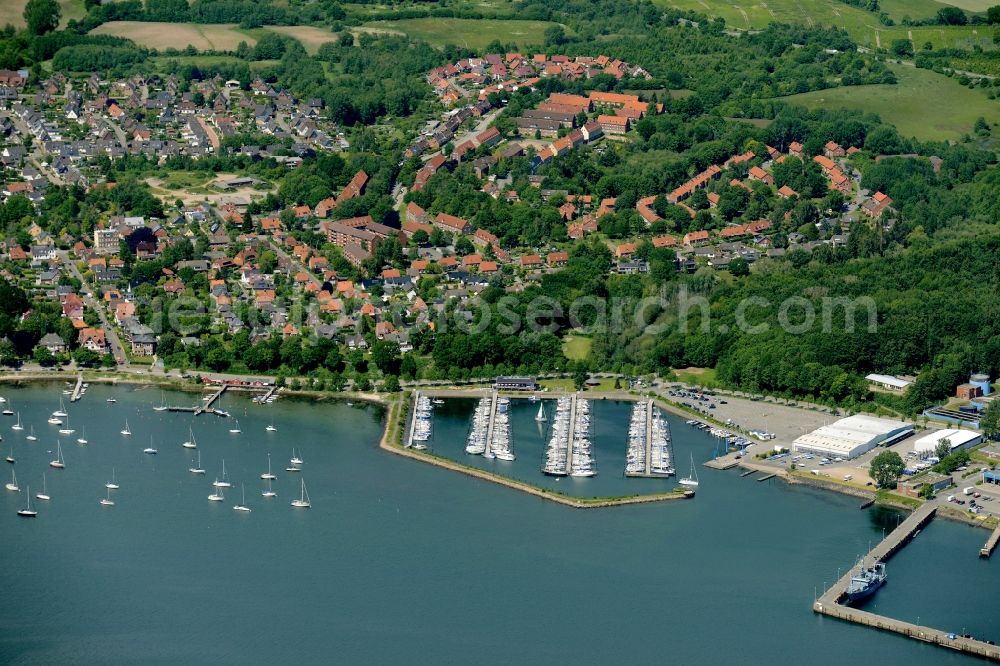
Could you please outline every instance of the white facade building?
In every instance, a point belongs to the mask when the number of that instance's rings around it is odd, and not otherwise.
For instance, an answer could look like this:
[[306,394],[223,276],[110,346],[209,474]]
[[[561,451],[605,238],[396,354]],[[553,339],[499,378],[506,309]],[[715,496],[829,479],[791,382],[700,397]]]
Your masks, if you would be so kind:
[[879,445],[889,445],[913,433],[913,424],[889,419],[860,414],[841,419],[832,424],[821,427],[796,439],[793,446],[796,451],[818,454],[826,456],[853,459]]

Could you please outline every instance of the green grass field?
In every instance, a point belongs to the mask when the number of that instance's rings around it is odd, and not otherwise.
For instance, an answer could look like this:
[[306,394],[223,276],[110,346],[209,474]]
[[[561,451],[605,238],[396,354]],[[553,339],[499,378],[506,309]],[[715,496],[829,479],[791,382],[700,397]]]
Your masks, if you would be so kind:
[[678,381],[690,385],[697,385],[709,388],[716,386],[716,370],[713,368],[699,368],[691,367],[684,369],[678,369],[674,371]]
[[564,337],[563,348],[563,353],[568,359],[575,360],[583,360],[587,358],[590,352],[593,340],[589,337],[576,335],[568,335]]
[[140,46],[162,50],[173,48],[181,50],[190,45],[199,50],[234,51],[242,40],[252,46],[257,40],[244,32],[235,24],[206,24],[124,21],[112,21],[99,26],[93,30],[91,34],[107,34],[131,39]]
[[847,108],[876,113],[885,121],[896,126],[902,135],[925,140],[957,140],[965,133],[971,133],[976,118],[983,117],[991,124],[1000,121],[1000,102],[989,100],[981,90],[971,90],[943,75],[906,66],[890,65],[898,78],[898,85],[872,85],[847,87],[811,92],[782,98],[786,102],[812,108]]
[[879,30],[881,44],[884,48],[888,48],[894,39],[910,39],[913,43],[915,51],[919,52],[926,42],[930,42],[934,49],[953,48],[958,48],[970,50],[977,46],[986,51],[997,49],[997,45],[993,43],[993,28],[989,26],[927,26],[917,27],[896,26],[889,28],[883,28]]
[[[0,25],[10,24],[17,28],[24,28],[23,11],[28,0],[0,0]],[[70,19],[80,20],[85,14],[84,4],[83,0],[57,0],[61,13],[61,25],[65,26]]]
[[[856,8],[835,0],[763,0],[736,2],[724,0],[654,0],[659,4],[703,13],[724,18],[728,26],[739,29],[760,29],[772,22],[835,26],[845,28],[860,45],[876,46],[876,31],[884,31],[875,14]],[[885,0],[879,3],[883,10],[898,22],[906,16],[916,19],[930,17],[947,5],[936,0]],[[978,2],[986,0],[957,0],[957,2]],[[883,46],[888,46],[889,41],[882,37]]]
[[521,46],[529,44],[543,44],[545,29],[556,24],[544,21],[430,18],[391,21],[379,21],[368,23],[365,27],[403,32],[411,37],[425,41],[435,46],[443,46],[449,43],[473,49],[481,49],[496,39],[506,43],[514,42]]

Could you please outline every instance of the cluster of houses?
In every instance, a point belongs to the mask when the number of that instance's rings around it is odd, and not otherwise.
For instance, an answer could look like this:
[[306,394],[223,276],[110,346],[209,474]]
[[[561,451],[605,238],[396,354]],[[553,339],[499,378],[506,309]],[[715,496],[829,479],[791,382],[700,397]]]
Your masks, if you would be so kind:
[[[118,80],[105,80],[96,73],[85,79],[70,79],[58,71],[29,90],[26,75],[0,73],[0,164],[14,171],[18,177],[3,186],[4,195],[21,194],[39,203],[49,183],[89,185],[100,181],[101,175],[89,166],[93,158],[101,156],[116,160],[128,155],[144,155],[161,163],[172,156],[200,157],[218,152],[225,138],[248,132],[275,137],[273,146],[241,146],[238,151],[257,157],[271,157],[292,167],[317,150],[339,150],[349,147],[341,132],[324,116],[322,99],[300,101],[287,91],[278,89],[258,79],[243,90],[239,81],[224,81],[220,76],[192,83],[189,90],[176,76],[135,76]],[[25,140],[32,136],[32,148],[43,171],[29,163]]]
[[483,100],[495,93],[504,93],[535,85],[543,78],[558,78],[568,80],[589,79],[602,74],[608,74],[620,80],[625,77],[652,79],[651,75],[641,67],[604,55],[596,57],[536,54],[528,56],[517,53],[505,53],[464,59],[432,70],[427,75],[428,82],[445,105],[454,105],[464,98],[473,97]]

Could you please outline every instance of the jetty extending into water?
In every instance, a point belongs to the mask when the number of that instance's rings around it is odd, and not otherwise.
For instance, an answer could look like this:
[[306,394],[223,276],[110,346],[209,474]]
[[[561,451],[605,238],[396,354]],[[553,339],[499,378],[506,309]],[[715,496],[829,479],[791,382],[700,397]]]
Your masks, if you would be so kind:
[[[851,578],[856,572],[852,568],[812,603],[814,612],[844,620],[892,632],[973,655],[1000,662],[1000,647],[975,638],[959,636],[955,633],[918,625],[841,604]],[[884,562],[916,536],[935,516],[938,507],[930,503],[925,503],[915,511],[866,555],[863,561],[870,564]]]
[[992,532],[983,548],[980,551],[980,557],[989,558],[993,551],[1000,541],[1000,524]]
[[71,402],[75,402],[81,399],[83,395],[83,377],[81,373],[77,378],[76,383],[71,395],[70,400]]

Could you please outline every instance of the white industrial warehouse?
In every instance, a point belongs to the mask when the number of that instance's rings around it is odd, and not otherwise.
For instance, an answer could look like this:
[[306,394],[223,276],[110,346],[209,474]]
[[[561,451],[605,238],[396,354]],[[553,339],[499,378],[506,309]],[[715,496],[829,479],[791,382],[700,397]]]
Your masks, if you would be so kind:
[[889,445],[913,433],[913,424],[894,420],[859,414],[841,419],[832,424],[823,426],[796,439],[793,444],[796,451],[818,454],[826,456],[853,459],[881,444]]
[[915,440],[913,449],[914,453],[921,457],[933,455],[939,443],[947,439],[950,445],[951,452],[964,448],[970,447],[982,441],[982,436],[977,432],[969,430],[947,429],[940,429]]

